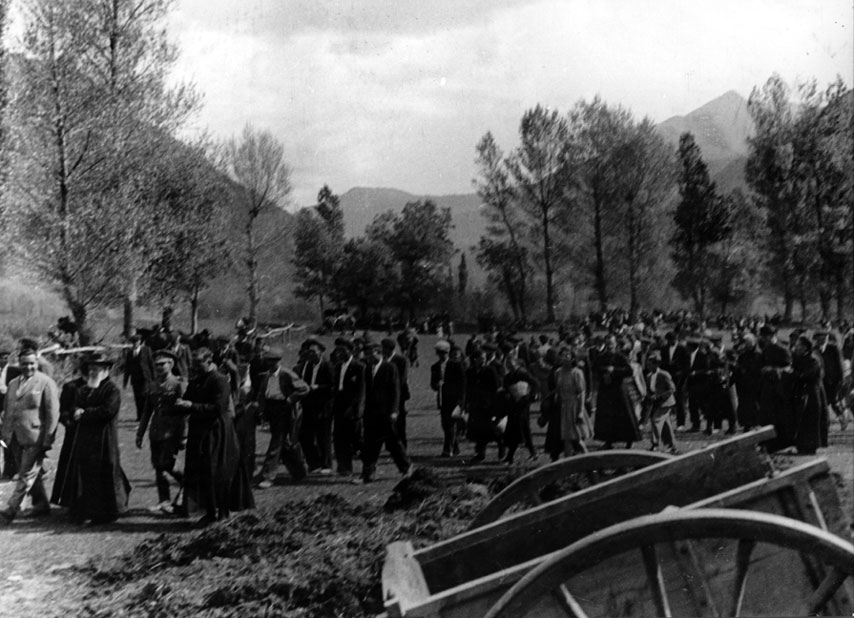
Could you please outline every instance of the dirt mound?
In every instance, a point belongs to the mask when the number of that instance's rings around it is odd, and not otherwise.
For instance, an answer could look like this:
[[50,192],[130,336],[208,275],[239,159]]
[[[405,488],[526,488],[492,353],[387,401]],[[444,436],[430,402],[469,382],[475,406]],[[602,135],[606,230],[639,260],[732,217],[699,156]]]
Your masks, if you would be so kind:
[[410,507],[404,510],[353,504],[332,493],[270,511],[248,513],[189,535],[165,534],[142,543],[131,553],[117,558],[92,560],[83,570],[91,585],[83,615],[105,618],[112,616],[135,616],[180,618],[200,615],[222,617],[264,615],[295,617],[373,616],[384,611],[379,581],[385,546],[395,540],[410,540],[419,545],[426,545],[461,532],[472,515],[484,505],[486,497],[463,486],[447,487],[426,469],[394,493]]

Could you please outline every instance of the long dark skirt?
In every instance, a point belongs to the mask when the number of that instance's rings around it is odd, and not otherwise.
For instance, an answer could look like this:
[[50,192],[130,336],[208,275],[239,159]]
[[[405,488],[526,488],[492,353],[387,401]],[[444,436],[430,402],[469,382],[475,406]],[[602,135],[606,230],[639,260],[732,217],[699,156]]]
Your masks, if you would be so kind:
[[184,480],[184,493],[183,510],[185,515],[203,514],[214,519],[221,519],[228,516],[230,512],[255,507],[250,482],[250,474],[241,458],[240,447],[231,419],[218,418],[209,423],[189,424]]
[[104,425],[85,425],[71,424],[67,430],[61,451],[50,502],[70,508],[73,516],[80,519],[110,520],[127,511],[128,499],[131,486],[120,464],[115,422]]

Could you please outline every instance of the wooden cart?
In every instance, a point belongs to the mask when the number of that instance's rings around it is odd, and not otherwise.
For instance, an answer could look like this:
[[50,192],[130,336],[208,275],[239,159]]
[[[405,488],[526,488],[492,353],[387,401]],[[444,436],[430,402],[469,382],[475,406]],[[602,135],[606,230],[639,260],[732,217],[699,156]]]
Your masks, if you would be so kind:
[[[669,507],[704,508],[719,506],[763,510],[822,527],[840,536],[848,525],[842,515],[827,463],[821,460],[778,474],[756,446],[773,436],[773,429],[765,428],[655,463],[541,505],[505,517],[438,544],[416,551],[407,542],[390,544],[382,576],[388,616],[476,617],[485,615],[498,599],[530,572],[545,563],[559,551],[589,535],[640,516],[655,514]],[[712,592],[691,588],[689,613],[696,613],[699,606],[716,607]],[[694,573],[690,581],[703,581]],[[838,594],[848,594],[844,587]]]

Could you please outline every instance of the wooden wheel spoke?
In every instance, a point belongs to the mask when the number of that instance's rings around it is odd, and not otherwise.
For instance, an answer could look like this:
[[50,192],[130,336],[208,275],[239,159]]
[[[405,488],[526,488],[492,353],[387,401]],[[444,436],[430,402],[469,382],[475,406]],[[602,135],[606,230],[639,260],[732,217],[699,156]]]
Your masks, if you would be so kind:
[[739,539],[736,554],[736,567],[730,615],[735,617],[740,616],[746,585],[746,580],[752,553],[756,545],[756,541],[752,539]]
[[833,597],[836,592],[848,577],[849,574],[835,566],[830,568],[829,572],[824,578],[814,593],[813,593],[808,601],[808,611],[809,615],[814,615],[823,611],[826,605]]
[[642,557],[647,576],[652,592],[658,615],[668,617],[672,616],[657,550],[654,545],[646,545],[641,548]]
[[567,588],[565,584],[561,584],[554,592],[554,595],[559,605],[570,618],[587,618],[587,615]]

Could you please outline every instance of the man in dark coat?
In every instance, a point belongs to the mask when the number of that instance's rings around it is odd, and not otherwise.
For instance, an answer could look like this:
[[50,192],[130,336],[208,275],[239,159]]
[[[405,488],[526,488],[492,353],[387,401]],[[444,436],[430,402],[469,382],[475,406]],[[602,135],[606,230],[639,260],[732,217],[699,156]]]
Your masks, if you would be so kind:
[[672,330],[665,334],[665,343],[660,347],[661,361],[661,369],[669,373],[674,383],[676,389],[674,393],[677,429],[684,430],[686,421],[686,404],[687,394],[686,390],[691,361],[690,354],[683,342],[679,341]]
[[182,506],[183,513],[187,516],[200,512],[205,513],[198,523],[203,525],[229,517],[230,512],[254,507],[254,499],[251,492],[249,474],[240,460],[239,446],[233,425],[230,402],[230,385],[227,377],[218,371],[213,361],[213,355],[209,348],[199,348],[193,355],[194,376],[190,381],[183,398],[177,399],[175,405],[189,414],[187,444],[184,477],[184,500]]
[[170,514],[174,511],[170,496],[170,486],[167,475],[171,476],[180,487],[183,483],[183,474],[175,469],[176,461],[179,451],[183,448],[186,437],[186,414],[175,406],[175,402],[183,395],[184,386],[172,372],[175,357],[169,350],[160,350],[154,354],[154,362],[156,378],[149,386],[143,405],[143,410],[137,431],[136,440],[136,448],[141,448],[145,433],[148,428],[151,453],[151,462],[154,469],[158,494],[158,503],[149,510]]
[[430,386],[436,393],[441,425],[444,436],[444,442],[441,457],[449,457],[459,455],[460,451],[458,441],[458,420],[453,417],[454,411],[464,409],[466,388],[465,370],[461,362],[450,360],[451,345],[446,341],[442,340],[437,342],[435,348],[438,359],[431,367],[431,377]]
[[[9,364],[9,358],[11,351],[8,347],[0,350],[0,410],[2,410],[7,392],[9,383],[20,374],[20,368]],[[2,448],[4,463],[2,477],[10,479],[14,477],[16,470],[11,449],[7,447]]]
[[707,428],[711,428],[711,419],[713,418],[711,381],[713,372],[708,342],[698,337],[692,337],[688,339],[689,362],[689,373],[687,379],[687,388],[689,404],[690,425],[688,432],[697,432],[701,430],[701,418],[707,418]]
[[169,334],[171,343],[168,349],[172,352],[175,357],[175,363],[172,371],[186,386],[190,377],[190,370],[193,363],[192,356],[189,347],[181,342],[180,334],[176,331]]
[[399,439],[404,448],[407,448],[406,418],[407,414],[406,407],[406,403],[410,398],[411,394],[408,382],[409,372],[409,362],[401,353],[396,352],[396,345],[394,340],[390,338],[384,338],[381,342],[382,352],[385,360],[394,364],[397,370],[400,384],[400,395],[398,405],[398,413],[396,423],[396,431]]
[[822,382],[821,355],[818,350],[813,351],[812,342],[802,334],[796,340],[793,357],[793,407],[795,422],[794,443],[799,454],[813,455],[821,444],[822,407],[826,409]]
[[309,472],[318,471],[322,474],[332,474],[332,429],[333,367],[322,356],[325,348],[317,339],[309,338],[303,345],[302,362],[295,368],[296,372],[309,387],[309,392],[301,399],[302,417],[299,439]]
[[758,426],[760,389],[762,374],[762,355],[758,350],[755,336],[748,332],[743,339],[733,374],[738,400],[738,422],[746,432]]
[[594,427],[594,438],[605,443],[604,448],[611,448],[613,442],[626,442],[626,448],[631,448],[632,443],[641,439],[637,420],[623,388],[624,379],[633,376],[633,370],[625,356],[618,352],[616,338],[611,335],[606,338],[604,351],[597,356],[594,372],[598,377],[597,403]]
[[270,440],[257,487],[264,490],[273,486],[281,462],[285,465],[294,480],[299,481],[307,475],[305,460],[299,442],[299,434],[301,415],[298,402],[308,394],[309,386],[294,372],[283,366],[281,350],[269,350],[268,359],[273,362],[273,368],[264,375],[258,387],[258,413],[269,423],[270,433]]
[[759,425],[774,425],[777,436],[766,444],[770,451],[793,445],[796,428],[793,406],[792,356],[790,350],[777,342],[775,328],[764,324],[760,329],[760,345],[762,353],[762,377],[760,386]]
[[111,359],[99,353],[86,359],[82,367],[85,381],[63,396],[74,397],[73,405],[63,409],[71,417],[65,419],[67,426],[76,425],[76,431],[67,431],[65,441],[73,440],[67,452],[62,453],[51,500],[68,508],[73,519],[80,523],[90,520],[93,524],[110,523],[127,511],[128,499],[131,486],[121,466],[118,436],[118,417],[121,401],[121,391],[110,378]]
[[131,339],[132,347],[125,352],[123,386],[126,390],[129,381],[132,387],[138,422],[141,418],[142,413],[148,388],[153,380],[154,370],[152,353],[139,334],[135,334]]
[[353,473],[353,458],[360,447],[365,403],[365,365],[353,357],[353,345],[349,340],[340,338],[335,341],[335,348],[333,352],[333,360],[335,367],[333,406],[333,440],[338,474],[347,477]]
[[[828,405],[840,421],[840,425],[847,426],[847,420],[840,403],[843,379],[842,353],[836,343],[829,341],[829,333],[825,331],[819,331],[814,334],[814,341],[815,351],[821,356],[824,374],[823,385]],[[825,409],[822,415],[822,446],[827,446],[827,437],[829,426],[828,411]]]
[[396,418],[399,408],[400,384],[396,366],[384,358],[380,345],[375,343],[367,343],[365,347],[369,364],[366,373],[364,428],[362,459],[363,464],[361,482],[368,483],[374,480],[377,463],[383,444],[391,456],[399,471],[406,476],[412,471],[412,465],[396,433]]
[[503,379],[494,363],[487,363],[487,354],[495,354],[495,345],[487,342],[480,348],[474,348],[470,358],[471,364],[466,371],[466,388],[465,408],[468,415],[467,436],[475,445],[475,453],[471,463],[482,462],[485,458],[486,446],[494,441],[499,443],[499,460],[504,457],[501,435],[497,429],[503,409],[498,404],[498,391],[502,386]]

